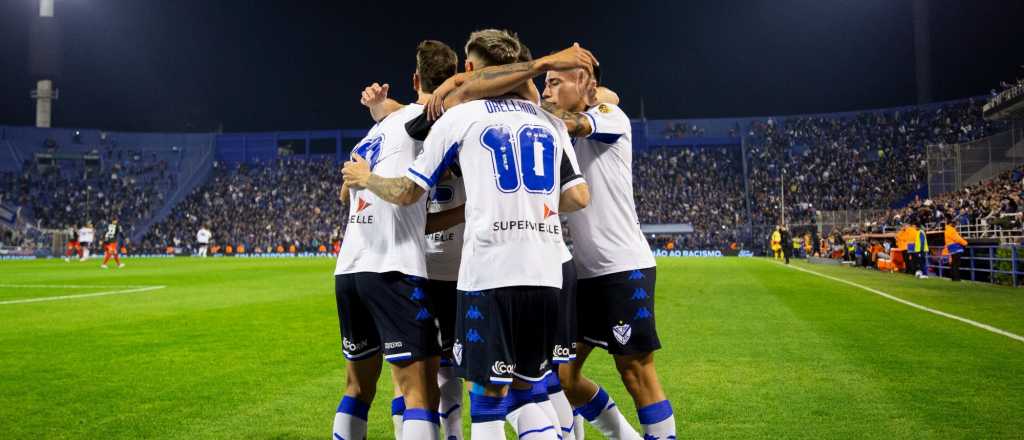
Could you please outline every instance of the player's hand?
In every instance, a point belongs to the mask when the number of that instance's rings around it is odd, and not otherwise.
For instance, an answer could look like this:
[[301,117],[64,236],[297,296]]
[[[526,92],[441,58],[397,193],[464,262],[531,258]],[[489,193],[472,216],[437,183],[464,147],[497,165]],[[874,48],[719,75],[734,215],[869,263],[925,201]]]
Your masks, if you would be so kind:
[[369,163],[358,154],[354,153],[351,160],[344,164],[342,171],[345,184],[352,188],[360,189],[365,187],[371,173]]
[[368,108],[377,105],[382,104],[387,99],[389,88],[389,84],[386,83],[381,85],[375,82],[364,89],[362,93],[360,103]]
[[558,70],[568,70],[576,68],[583,68],[591,72],[593,71],[593,66],[600,65],[595,56],[589,51],[580,47],[578,43],[574,43],[571,47],[547,56],[542,57],[537,60],[537,65],[539,69],[543,71]]
[[459,73],[447,79],[438,87],[434,91],[425,108],[428,119],[432,121],[438,119],[445,112],[444,103],[445,98],[453,91],[464,83],[467,77],[467,73]]

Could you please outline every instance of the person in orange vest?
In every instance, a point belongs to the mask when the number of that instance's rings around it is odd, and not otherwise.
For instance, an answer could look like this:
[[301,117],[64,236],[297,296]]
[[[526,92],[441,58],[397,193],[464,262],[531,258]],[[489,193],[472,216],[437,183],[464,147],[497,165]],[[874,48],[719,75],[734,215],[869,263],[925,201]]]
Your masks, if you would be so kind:
[[944,234],[945,251],[949,254],[950,262],[951,277],[952,281],[960,281],[960,258],[968,243],[959,233],[955,227],[955,221],[951,218],[946,218]]
[[284,253],[284,248],[283,246],[279,244],[275,249],[276,253]]
[[233,245],[227,244],[225,248],[225,253],[226,255],[230,255],[233,254],[234,250],[232,246]]
[[294,254],[297,252],[297,249],[295,245],[293,244],[291,244],[288,249],[289,253]]

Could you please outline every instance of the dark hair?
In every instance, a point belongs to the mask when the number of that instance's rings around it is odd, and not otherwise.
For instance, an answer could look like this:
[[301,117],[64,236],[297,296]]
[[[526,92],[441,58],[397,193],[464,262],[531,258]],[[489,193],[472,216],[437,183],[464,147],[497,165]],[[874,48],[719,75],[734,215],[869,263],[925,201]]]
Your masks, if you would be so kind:
[[416,56],[417,64],[416,71],[420,79],[420,85],[423,91],[428,93],[432,92],[456,72],[458,60],[455,52],[448,46],[442,42],[434,40],[425,40],[419,43]]
[[532,53],[528,47],[520,41],[520,51],[519,55],[517,59],[518,62],[527,62],[533,60]]
[[515,35],[505,30],[487,29],[473,32],[470,36],[465,47],[465,52],[467,56],[473,55],[480,59],[484,65],[480,67],[509,64],[517,62],[521,55],[521,44]]

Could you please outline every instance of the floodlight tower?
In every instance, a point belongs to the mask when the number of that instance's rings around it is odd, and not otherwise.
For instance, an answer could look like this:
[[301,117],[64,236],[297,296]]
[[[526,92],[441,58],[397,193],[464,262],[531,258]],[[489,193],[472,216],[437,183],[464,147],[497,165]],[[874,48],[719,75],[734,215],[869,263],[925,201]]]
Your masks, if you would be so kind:
[[57,25],[54,18],[54,0],[39,0],[39,14],[33,22],[30,46],[31,68],[33,77],[38,78],[35,89],[31,91],[31,97],[36,101],[36,127],[50,128],[52,121],[52,102],[58,99],[58,90],[53,87],[53,79],[59,72],[59,50],[60,38]]

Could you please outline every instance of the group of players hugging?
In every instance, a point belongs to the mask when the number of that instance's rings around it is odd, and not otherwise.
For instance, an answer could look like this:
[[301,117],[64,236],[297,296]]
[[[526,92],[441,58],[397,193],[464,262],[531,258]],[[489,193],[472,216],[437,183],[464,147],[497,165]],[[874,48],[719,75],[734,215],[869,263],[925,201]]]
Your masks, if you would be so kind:
[[[375,83],[363,90],[362,101],[377,122],[344,163],[341,199],[350,206],[348,223],[335,268],[335,292],[347,373],[346,387],[333,422],[334,440],[364,440],[368,416],[384,361],[389,362],[395,387],[391,410],[397,439],[462,439],[462,391],[468,387],[472,439],[504,439],[506,422],[521,439],[581,439],[585,422],[610,439],[675,440],[675,417],[655,370],[654,354],[661,346],[656,330],[654,303],[656,264],[639,226],[633,198],[630,118],[618,107],[618,96],[600,84],[600,67],[594,55],[577,45],[535,60],[515,33],[490,29],[472,33],[465,47],[464,73],[457,73],[458,55],[441,41],[427,40],[418,45],[412,84],[418,100],[404,105],[386,97],[390,86]],[[635,405],[643,435],[632,427],[604,389],[583,374],[584,363],[595,347],[606,349]],[[532,81],[545,74],[543,95]],[[565,224],[572,239],[571,251],[563,238]]]

